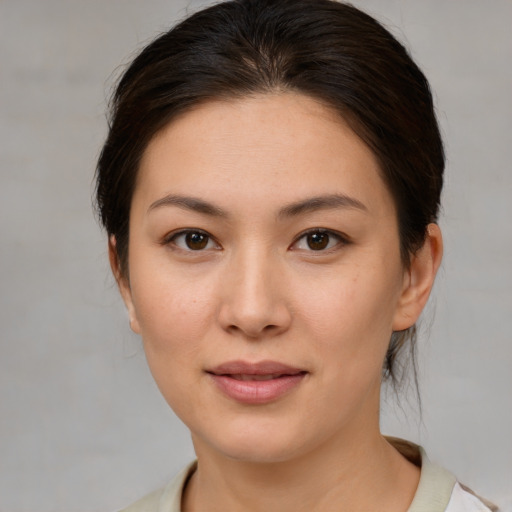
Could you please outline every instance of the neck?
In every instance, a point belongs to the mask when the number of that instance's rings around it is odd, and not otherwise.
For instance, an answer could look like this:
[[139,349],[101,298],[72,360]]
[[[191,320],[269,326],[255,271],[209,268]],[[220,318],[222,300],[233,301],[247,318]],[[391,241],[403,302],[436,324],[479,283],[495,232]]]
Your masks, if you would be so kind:
[[413,498],[419,479],[419,470],[398,453],[380,434],[378,427],[373,427],[369,433],[367,429],[360,429],[350,435],[327,440],[313,451],[284,462],[258,463],[236,460],[214,453],[195,438],[195,444],[199,462],[197,471],[190,480],[183,498],[183,511],[208,510],[212,512],[230,510],[243,510],[249,512],[272,511],[289,512],[336,510],[349,510],[353,512],[373,510],[398,512],[407,510]]

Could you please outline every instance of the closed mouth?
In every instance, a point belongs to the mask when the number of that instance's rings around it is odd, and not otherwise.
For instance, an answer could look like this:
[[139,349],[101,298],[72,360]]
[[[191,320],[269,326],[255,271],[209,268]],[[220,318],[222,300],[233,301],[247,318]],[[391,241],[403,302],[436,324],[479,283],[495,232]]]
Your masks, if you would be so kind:
[[229,398],[246,405],[260,405],[276,401],[299,387],[304,377],[310,373],[305,370],[275,361],[262,361],[254,363],[239,360],[223,363],[211,369],[205,370],[220,391]]
[[226,373],[220,374],[213,372],[208,372],[214,375],[232,378],[232,379],[242,381],[266,381],[280,378],[285,377],[303,375],[308,372],[302,371],[297,372],[293,373],[257,374],[232,374]]
[[240,360],[226,362],[205,371],[208,373],[219,376],[229,377],[238,380],[267,380],[276,379],[285,376],[296,376],[300,374],[308,373],[306,370],[276,361],[267,360],[256,362],[249,362]]

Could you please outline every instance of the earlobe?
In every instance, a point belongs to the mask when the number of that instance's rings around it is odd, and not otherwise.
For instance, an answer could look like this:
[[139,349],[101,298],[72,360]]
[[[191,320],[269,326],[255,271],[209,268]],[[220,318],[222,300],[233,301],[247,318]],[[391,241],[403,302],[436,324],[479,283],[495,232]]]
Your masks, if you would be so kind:
[[424,244],[416,253],[411,256],[411,263],[404,278],[404,284],[398,304],[393,324],[393,331],[402,331],[412,326],[418,319],[427,301],[433,286],[437,272],[441,262],[443,250],[443,244],[441,231],[437,224],[432,223],[427,226],[427,233]]
[[123,274],[116,245],[116,240],[114,234],[109,237],[108,247],[109,259],[112,272],[116,280],[119,290],[128,312],[129,316],[130,327],[134,333],[140,334],[140,329],[133,302],[130,285],[128,278]]

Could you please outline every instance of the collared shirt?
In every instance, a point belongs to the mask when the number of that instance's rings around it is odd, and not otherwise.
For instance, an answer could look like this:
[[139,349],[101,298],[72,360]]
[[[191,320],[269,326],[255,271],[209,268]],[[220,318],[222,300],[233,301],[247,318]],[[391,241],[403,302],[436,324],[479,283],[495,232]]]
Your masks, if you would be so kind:
[[[408,512],[494,512],[499,511],[497,507],[477,496],[467,488],[459,483],[451,473],[439,466],[430,462],[422,448],[409,442],[394,438],[388,438],[388,441],[410,461],[421,466],[421,472],[419,484]],[[154,492],[120,512],[181,512],[181,502],[183,491],[187,482],[198,466],[196,460],[185,468],[164,488]]]

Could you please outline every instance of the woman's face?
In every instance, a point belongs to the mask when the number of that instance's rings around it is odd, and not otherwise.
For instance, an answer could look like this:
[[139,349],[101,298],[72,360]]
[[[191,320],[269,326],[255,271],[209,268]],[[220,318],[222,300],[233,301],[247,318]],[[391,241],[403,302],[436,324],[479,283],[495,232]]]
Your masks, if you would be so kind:
[[303,95],[287,93],[203,105],[175,120],[152,140],[143,157],[130,213],[129,282],[121,280],[121,289],[130,313],[132,329],[141,334],[150,369],[165,399],[191,430],[197,450],[211,450],[237,460],[280,461],[303,455],[330,440],[347,439],[378,428],[379,393],[382,364],[392,331],[409,327],[416,319],[403,309],[403,296],[410,280],[401,262],[396,212],[392,198],[381,178],[375,156],[344,122],[319,103]]

